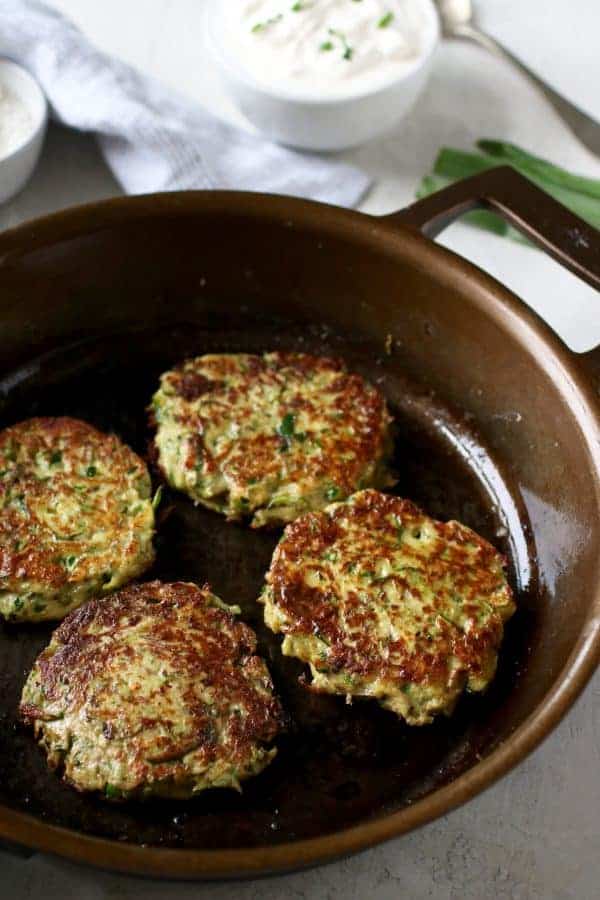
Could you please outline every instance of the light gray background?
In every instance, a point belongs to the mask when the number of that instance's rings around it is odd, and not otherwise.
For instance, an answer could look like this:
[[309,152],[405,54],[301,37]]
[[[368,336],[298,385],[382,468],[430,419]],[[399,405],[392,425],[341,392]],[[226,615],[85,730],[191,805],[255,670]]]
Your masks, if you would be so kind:
[[[411,835],[345,861],[310,872],[264,881],[217,885],[180,885],[148,882],[93,871],[38,855],[27,861],[0,853],[0,896],[17,900],[72,897],[82,900],[102,898],[240,898],[338,898],[380,900],[397,897],[520,900],[593,900],[600,895],[600,674],[596,676],[577,705],[543,746],[513,773],[465,807]],[[579,146],[537,94],[502,64],[469,46],[455,45],[440,48],[432,80],[419,107],[396,135],[347,155],[375,175],[375,187],[363,205],[368,212],[385,213],[411,201],[417,183],[443,143],[467,148],[478,136],[495,136],[513,140],[574,168],[600,176],[600,163]],[[160,77],[225,118],[243,123],[198,52],[201,0],[56,0],[100,45]],[[540,0],[485,0],[479,5],[486,25],[509,42],[569,94],[591,108],[598,97],[600,10],[597,0],[576,0],[567,7],[581,17],[565,25],[562,0],[543,0],[543,29],[537,28],[535,15],[541,11]],[[597,295],[535,251],[456,224],[444,236],[442,241],[504,280],[538,311],[575,350],[582,351],[600,343],[600,318]],[[0,211],[0,228],[73,204],[113,195],[120,192],[90,139],[52,127],[41,164],[27,190]],[[581,60],[586,61],[586,78],[582,78]]]

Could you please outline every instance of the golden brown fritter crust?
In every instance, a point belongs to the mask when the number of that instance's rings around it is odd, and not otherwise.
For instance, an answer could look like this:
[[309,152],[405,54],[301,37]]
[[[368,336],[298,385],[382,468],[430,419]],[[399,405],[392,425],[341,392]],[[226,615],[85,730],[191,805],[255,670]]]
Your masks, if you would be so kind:
[[38,620],[60,618],[96,592],[107,593],[140,574],[152,563],[154,556],[152,541],[154,529],[150,478],[144,462],[114,435],[105,435],[83,421],[63,417],[30,419],[0,432],[0,614],[15,620]]
[[361,486],[386,486],[393,482],[386,464],[391,448],[390,430],[391,420],[383,396],[358,375],[348,373],[341,361],[304,354],[276,352],[258,356],[248,354],[208,355],[187,361],[162,376],[160,389],[153,398],[151,420],[156,429],[155,445],[160,468],[168,482],[198,502],[225,513],[231,519],[251,516],[254,527],[290,521],[303,511],[319,509],[335,499],[343,499]]
[[410,502],[369,489],[317,513],[306,514],[287,527],[273,557],[262,600],[265,604],[265,621],[272,630],[284,633],[283,652],[310,663],[314,689],[351,696],[374,696],[414,725],[429,722],[438,711],[450,712],[463,689],[483,690],[494,675],[504,622],[515,612],[512,594],[505,577],[503,557],[489,543],[459,522],[442,523],[429,518]]
[[20,710],[23,720],[33,725],[52,767],[63,769],[66,779],[79,790],[101,790],[111,799],[155,794],[184,798],[211,786],[238,787],[241,780],[261,771],[276,753],[267,747],[282,726],[282,711],[263,660],[256,656],[256,635],[210,592],[210,588],[184,583],[164,584],[156,581],[128,588],[104,600],[93,600],[69,616],[55,632],[48,648],[40,655],[25,686]]

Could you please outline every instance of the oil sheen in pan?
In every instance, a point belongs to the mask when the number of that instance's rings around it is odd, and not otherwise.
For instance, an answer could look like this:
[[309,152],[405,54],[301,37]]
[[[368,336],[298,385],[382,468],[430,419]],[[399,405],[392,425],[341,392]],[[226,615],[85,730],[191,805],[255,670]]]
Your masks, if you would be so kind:
[[261,351],[279,348],[338,355],[380,387],[387,397],[397,421],[397,492],[419,503],[429,514],[443,519],[456,518],[476,529],[508,555],[510,580],[517,593],[519,609],[508,627],[497,676],[486,696],[465,696],[451,719],[442,718],[427,728],[409,728],[371,701],[346,706],[341,698],[312,695],[297,683],[303,666],[278,652],[279,639],[262,626],[262,612],[256,601],[278,534],[255,532],[192,504],[187,499],[167,491],[163,504],[156,564],[148,577],[207,581],[228,602],[241,604],[244,618],[258,631],[260,652],[267,658],[277,689],[293,721],[289,733],[280,740],[278,758],[262,775],[246,783],[242,795],[229,791],[209,791],[190,803],[164,801],[112,807],[96,797],[79,795],[47,770],[43,755],[15,718],[23,681],[35,657],[48,640],[52,626],[0,628],[0,802],[61,825],[98,836],[153,845],[207,849],[264,845],[320,835],[409,804],[462,772],[494,746],[504,706],[518,688],[518,680],[536,624],[531,597],[536,588],[536,571],[526,517],[515,490],[469,423],[439,404],[437,399],[397,374],[398,362],[378,348],[332,335],[326,330],[238,321],[233,329],[204,331],[192,325],[93,339],[32,361],[0,382],[1,427],[32,415],[74,415],[117,433],[143,455],[148,439],[145,410],[161,372],[186,356],[209,352]]

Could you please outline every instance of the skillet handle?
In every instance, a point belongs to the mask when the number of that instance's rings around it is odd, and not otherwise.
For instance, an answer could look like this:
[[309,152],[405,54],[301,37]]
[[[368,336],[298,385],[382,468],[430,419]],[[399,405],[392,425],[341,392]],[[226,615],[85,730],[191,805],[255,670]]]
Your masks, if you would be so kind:
[[421,200],[402,211],[383,218],[417,229],[428,237],[434,237],[461,215],[476,208],[487,208],[499,214],[560,263],[593,287],[600,291],[600,232],[586,223],[509,166],[502,166],[467,178]]

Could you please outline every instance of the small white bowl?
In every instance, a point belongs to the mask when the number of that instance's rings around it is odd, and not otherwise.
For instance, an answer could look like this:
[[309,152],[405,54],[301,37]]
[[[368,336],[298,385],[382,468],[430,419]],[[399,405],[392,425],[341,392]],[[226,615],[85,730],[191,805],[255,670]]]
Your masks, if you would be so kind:
[[425,20],[424,49],[417,59],[402,72],[401,76],[363,92],[350,93],[336,97],[320,98],[313,93],[291,92],[262,84],[232,59],[219,27],[223,23],[222,0],[207,0],[205,8],[204,28],[206,48],[216,63],[229,94],[247,119],[265,135],[276,142],[301,149],[316,151],[334,151],[361,145],[394,129],[412,108],[427,80],[440,35],[439,18],[432,0],[421,0]]
[[0,203],[6,202],[23,188],[31,176],[38,161],[46,132],[48,115],[46,98],[39,85],[26,69],[7,59],[0,59],[0,86],[5,86],[23,102],[29,112],[31,119],[31,127],[20,144],[7,155],[0,158]]

